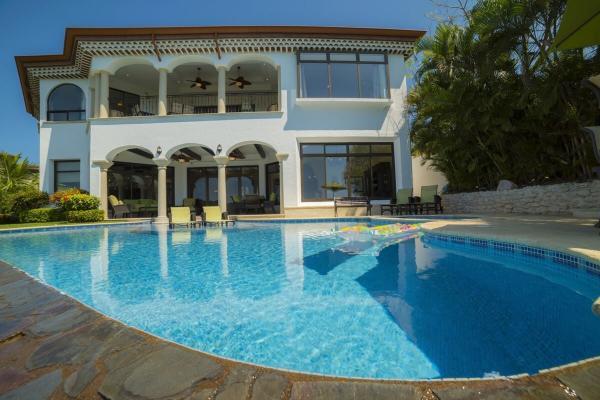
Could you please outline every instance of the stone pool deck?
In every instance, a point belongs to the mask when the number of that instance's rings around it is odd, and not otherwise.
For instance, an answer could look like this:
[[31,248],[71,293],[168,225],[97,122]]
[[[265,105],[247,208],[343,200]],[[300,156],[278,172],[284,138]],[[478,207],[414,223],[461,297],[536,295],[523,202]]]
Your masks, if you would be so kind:
[[[510,378],[475,380],[386,381],[341,379],[264,368],[220,358],[186,348],[150,335],[111,319],[37,281],[15,268],[0,262],[0,399],[190,399],[283,399],[414,399],[418,400],[473,399],[570,399],[592,400],[600,398],[600,358],[545,371],[532,376],[526,375]],[[449,233],[477,234],[519,241],[539,241],[538,245],[547,247],[556,245],[562,249],[576,249],[590,257],[597,257],[600,249],[600,236],[588,221],[523,217],[487,217],[463,222],[455,220],[428,222],[427,229]]]

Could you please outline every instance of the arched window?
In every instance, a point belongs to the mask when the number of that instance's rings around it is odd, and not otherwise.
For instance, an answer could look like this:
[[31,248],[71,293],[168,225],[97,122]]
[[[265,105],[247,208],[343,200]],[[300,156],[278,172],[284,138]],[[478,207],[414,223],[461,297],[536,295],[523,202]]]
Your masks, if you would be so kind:
[[78,86],[71,84],[62,84],[53,89],[48,98],[47,109],[47,121],[80,121],[85,119],[85,97],[83,91]]

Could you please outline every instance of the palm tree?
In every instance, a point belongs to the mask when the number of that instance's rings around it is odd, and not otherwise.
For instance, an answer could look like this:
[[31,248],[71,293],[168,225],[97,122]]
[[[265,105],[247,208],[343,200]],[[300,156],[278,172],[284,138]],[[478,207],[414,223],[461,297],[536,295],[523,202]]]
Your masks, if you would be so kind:
[[37,182],[37,173],[34,172],[34,166],[29,162],[27,158],[21,158],[20,154],[14,155],[4,152],[0,152],[0,195],[5,195],[27,187],[36,186]]

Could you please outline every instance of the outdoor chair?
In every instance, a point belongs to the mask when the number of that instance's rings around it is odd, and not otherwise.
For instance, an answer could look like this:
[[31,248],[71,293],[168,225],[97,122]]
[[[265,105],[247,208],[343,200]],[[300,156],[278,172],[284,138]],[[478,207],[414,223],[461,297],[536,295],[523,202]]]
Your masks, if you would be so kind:
[[260,196],[256,194],[252,194],[244,196],[243,201],[243,208],[245,212],[263,213],[265,212],[262,200]]
[[395,199],[389,204],[381,205],[381,215],[384,215],[387,211],[391,215],[404,213],[409,214],[415,213],[414,205],[413,190],[412,188],[405,188],[397,191]]
[[421,197],[415,197],[415,208],[417,212],[421,214],[425,213],[429,214],[430,211],[434,211],[436,213],[443,213],[443,208],[441,202],[441,197],[437,195],[437,191],[438,185],[431,185],[427,186],[421,186]]
[[243,210],[243,206],[241,197],[238,195],[234,195],[230,196],[232,203],[231,212],[234,214],[240,214]]
[[220,206],[203,206],[202,218],[204,225],[224,225],[235,224],[235,221],[227,218],[227,213],[222,212]]
[[188,226],[195,225],[195,221],[192,221],[191,216],[190,208],[186,206],[182,207],[171,207],[171,212],[170,227],[173,227],[177,225],[181,225]]
[[130,216],[130,211],[127,205],[125,204],[114,195],[109,195],[108,200],[112,210],[112,218],[124,218]]
[[275,209],[275,205],[277,201],[277,195],[275,192],[271,192],[268,200],[264,201],[263,206],[265,214],[269,209],[273,214],[276,213]]
[[182,206],[184,207],[188,207],[190,210],[192,220],[196,220],[195,219],[197,213],[196,208],[196,199],[194,198],[184,198],[182,202]]

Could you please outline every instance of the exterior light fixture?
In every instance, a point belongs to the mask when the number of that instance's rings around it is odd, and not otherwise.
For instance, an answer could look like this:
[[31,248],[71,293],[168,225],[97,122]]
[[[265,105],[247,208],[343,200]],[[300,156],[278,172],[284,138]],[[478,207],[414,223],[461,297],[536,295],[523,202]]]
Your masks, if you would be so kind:
[[219,155],[222,151],[222,147],[220,143],[217,147],[216,152],[217,150],[217,155]]
[[162,154],[162,150],[161,146],[157,146],[156,151],[157,156],[160,156],[161,152]]

